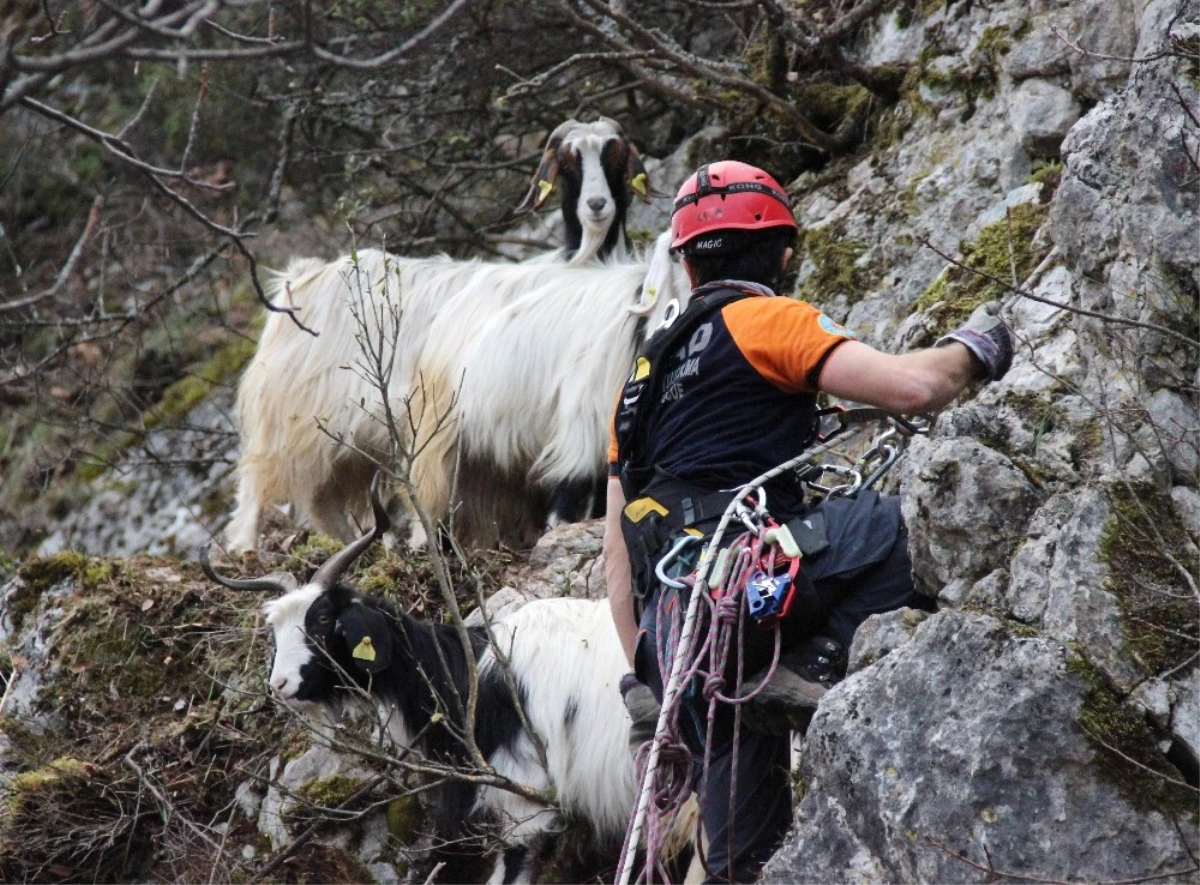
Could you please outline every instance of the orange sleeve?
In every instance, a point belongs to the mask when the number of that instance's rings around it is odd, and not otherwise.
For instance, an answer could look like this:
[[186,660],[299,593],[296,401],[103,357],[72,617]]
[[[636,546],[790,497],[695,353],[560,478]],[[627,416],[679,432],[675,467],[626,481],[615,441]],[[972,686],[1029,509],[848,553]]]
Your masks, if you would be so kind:
[[747,298],[723,307],[722,316],[735,343],[754,368],[766,379],[785,392],[817,392],[817,378],[825,360],[836,346],[855,337],[854,333],[836,323],[806,302],[778,296],[767,298]]

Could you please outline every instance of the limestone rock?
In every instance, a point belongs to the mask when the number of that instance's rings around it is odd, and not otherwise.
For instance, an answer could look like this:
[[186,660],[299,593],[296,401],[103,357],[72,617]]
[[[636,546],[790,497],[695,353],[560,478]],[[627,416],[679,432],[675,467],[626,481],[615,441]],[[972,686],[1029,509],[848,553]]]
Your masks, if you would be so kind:
[[972,439],[931,439],[915,441],[900,469],[903,516],[908,527],[914,574],[923,590],[934,594],[953,578],[976,579],[1006,564],[1023,532],[1024,523],[1036,504],[1037,493],[1023,473],[1006,457]]
[[1081,111],[1079,104],[1068,90],[1045,79],[1033,78],[1020,83],[1008,98],[1009,117],[1023,147],[1032,155],[1043,157],[1058,157],[1062,143],[1070,129],[1080,117]]
[[1124,87],[1132,66],[1131,61],[1137,42],[1136,23],[1136,4],[1131,0],[1086,0],[1072,5],[1075,21],[1072,37],[1080,49],[1071,53],[1069,57],[1073,90],[1083,98],[1094,100],[1104,99]]
[[800,773],[808,790],[797,811],[795,830],[764,872],[764,882],[846,881],[865,882],[991,882],[988,866],[1019,878],[1061,881],[1132,879],[1155,876],[1182,882],[1194,865],[1185,834],[1168,816],[1139,809],[1135,790],[1122,790],[1106,777],[1110,761],[1076,721],[1087,702],[1088,685],[1071,670],[1066,649],[1049,639],[1015,637],[994,618],[942,612],[919,625],[912,640],[837,686],[823,699],[807,735]]

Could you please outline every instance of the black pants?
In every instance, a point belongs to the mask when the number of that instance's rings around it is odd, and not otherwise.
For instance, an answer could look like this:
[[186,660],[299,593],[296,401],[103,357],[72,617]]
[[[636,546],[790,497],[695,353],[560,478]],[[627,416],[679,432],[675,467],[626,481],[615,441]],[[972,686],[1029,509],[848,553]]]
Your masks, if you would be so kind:
[[[914,592],[905,530],[899,519],[899,498],[880,498],[872,494],[863,500],[826,506],[831,549],[814,557],[808,572],[822,604],[814,609],[793,611],[784,626],[784,650],[817,635],[832,637],[848,650],[857,627],[869,616],[907,606],[928,607],[928,601]],[[712,882],[754,882],[761,868],[779,846],[791,822],[790,736],[770,735],[741,726],[734,741],[734,711],[729,705],[717,704],[706,787],[700,799],[703,824],[710,843],[705,862]],[[661,701],[666,673],[660,672],[658,659],[664,637],[658,628],[658,612],[676,606],[686,611],[687,596],[671,588],[661,586],[650,595],[642,615],[636,662],[638,674]],[[705,752],[708,706],[697,684],[686,687],[680,719],[684,739],[692,752],[697,790]],[[746,676],[767,665],[775,647],[771,634],[750,624],[742,634]],[[737,764],[737,783],[733,784],[733,766]],[[861,537],[863,531],[874,533],[872,538]]]

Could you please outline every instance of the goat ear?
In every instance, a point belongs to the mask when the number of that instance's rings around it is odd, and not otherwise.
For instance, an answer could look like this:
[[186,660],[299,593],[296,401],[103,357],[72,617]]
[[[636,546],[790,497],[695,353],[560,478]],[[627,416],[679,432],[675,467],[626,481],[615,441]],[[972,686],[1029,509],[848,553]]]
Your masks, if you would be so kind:
[[344,636],[355,663],[360,669],[372,674],[380,672],[392,662],[392,640],[386,617],[380,612],[360,604],[353,604],[338,618],[337,629]]
[[627,177],[630,183],[630,187],[646,202],[650,202],[650,197],[652,189],[645,167],[639,154],[632,144],[628,145]]

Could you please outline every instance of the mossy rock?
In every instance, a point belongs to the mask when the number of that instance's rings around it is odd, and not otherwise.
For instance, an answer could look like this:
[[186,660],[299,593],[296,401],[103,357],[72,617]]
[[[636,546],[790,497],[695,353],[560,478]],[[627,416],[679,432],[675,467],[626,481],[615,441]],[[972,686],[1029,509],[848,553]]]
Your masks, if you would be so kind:
[[387,827],[389,836],[402,846],[412,846],[421,835],[424,822],[424,813],[419,798],[415,795],[407,795],[389,802],[386,809]]
[[1115,596],[1124,616],[1121,620],[1125,652],[1151,676],[1180,667],[1194,657],[1200,645],[1200,604],[1187,584],[1185,571],[1195,566],[1186,533],[1168,494],[1150,483],[1117,482],[1105,489],[1110,512],[1101,534],[1098,554],[1109,567],[1105,588]]
[[306,801],[322,808],[336,808],[351,797],[368,782],[363,778],[343,775],[335,775],[306,783],[296,790],[297,795]]
[[141,428],[118,434],[115,439],[99,444],[95,450],[95,454],[76,469],[77,478],[85,482],[92,481],[105,473],[126,451],[142,442],[149,430],[182,418],[211,395],[215,389],[230,382],[252,358],[256,345],[255,338],[239,335],[183,377],[171,384],[164,390],[158,403],[142,414]]
[[806,229],[803,234],[802,247],[805,254],[815,265],[815,271],[802,282],[798,290],[798,296],[802,299],[818,305],[824,304],[840,296],[846,298],[851,303],[858,301],[866,291],[868,282],[866,270],[858,265],[858,261],[866,251],[866,246],[845,236],[840,224]]
[[294,790],[294,802],[288,804],[284,818],[289,827],[296,829],[305,827],[315,822],[330,819],[329,812],[340,807],[367,783],[365,778],[339,774],[313,780],[303,784]]
[[21,583],[10,596],[8,602],[8,614],[16,632],[21,629],[27,616],[35,610],[42,595],[53,587],[65,581],[74,580],[80,583],[82,589],[91,589],[111,580],[120,572],[120,563],[114,560],[90,557],[73,551],[64,551],[56,554],[29,559],[18,568],[17,573]]
[[1011,291],[1014,270],[1018,287],[1049,252],[1051,245],[1037,240],[1036,236],[1046,219],[1048,207],[1042,202],[1020,204],[1011,208],[1006,217],[984,227],[974,241],[961,244],[961,265],[951,265],[938,276],[917,300],[913,309],[925,313],[931,321],[920,338],[912,343],[916,347],[931,346],[938,338],[962,324],[979,305],[1002,297]]
[[1068,657],[1067,670],[1080,678],[1085,686],[1078,722],[1096,751],[1094,762],[1102,779],[1116,787],[1131,806],[1145,813],[1154,812],[1196,820],[1195,794],[1159,749],[1159,742],[1167,736],[1152,729],[1141,709],[1125,701],[1099,670],[1077,647]]

